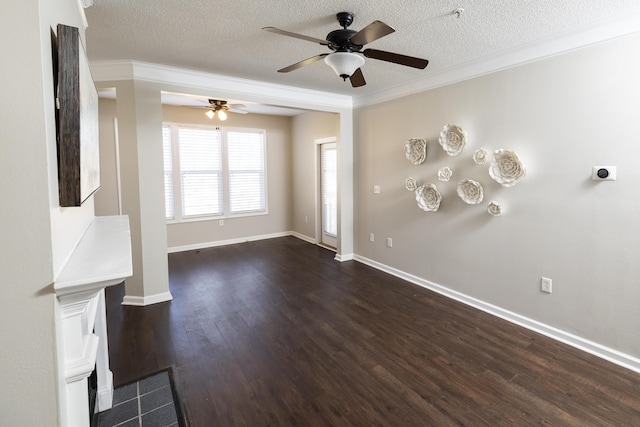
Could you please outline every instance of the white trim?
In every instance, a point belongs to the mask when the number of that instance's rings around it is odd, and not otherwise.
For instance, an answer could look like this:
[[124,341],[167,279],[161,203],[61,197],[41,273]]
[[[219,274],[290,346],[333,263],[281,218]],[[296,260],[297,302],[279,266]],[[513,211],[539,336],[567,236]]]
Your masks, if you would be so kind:
[[355,255],[353,253],[347,254],[338,254],[337,252],[334,258],[334,259],[339,262],[342,262],[354,260]]
[[91,61],[90,67],[95,81],[140,80],[163,84],[176,85],[207,92],[214,90],[230,98],[241,97],[251,94],[253,100],[275,105],[296,106],[300,108],[322,109],[327,111],[338,112],[342,109],[351,109],[353,105],[352,97],[347,95],[325,92],[239,78],[234,77],[136,61]]
[[166,84],[173,84],[201,91],[215,90],[230,98],[246,96],[251,93],[253,101],[302,108],[320,109],[337,112],[341,109],[350,109],[383,102],[503,70],[589,46],[640,32],[640,6],[620,15],[602,19],[584,27],[522,45],[451,68],[434,73],[427,72],[427,76],[366,95],[352,97],[347,95],[300,88],[184,69],[143,62],[126,60],[116,61],[91,61],[90,66],[95,81],[142,80]]
[[116,177],[117,191],[118,207],[118,211],[119,215],[122,215],[122,196],[121,173],[120,150],[119,146],[118,123],[118,118],[114,116],[113,120],[114,128],[114,147],[115,157]]
[[80,17],[83,24],[83,28],[85,29],[88,27],[88,23],[84,9],[92,5],[92,0],[77,0],[78,12],[79,10]]
[[141,306],[146,306],[158,303],[169,301],[173,299],[171,292],[165,292],[163,293],[155,294],[142,297],[138,296],[131,296],[125,295],[122,302],[122,305]]
[[225,240],[204,242],[196,244],[179,246],[168,247],[168,253],[174,253],[216,247],[249,242],[289,236],[292,235],[292,232],[281,232],[271,234],[259,235]]
[[402,271],[361,256],[355,255],[355,260],[362,263],[438,293],[446,297],[450,298],[488,313],[576,348],[633,371],[640,373],[640,359],[570,333],[491,304]]
[[106,382],[104,385],[100,385],[97,390],[97,403],[99,411],[103,411],[112,408],[113,404],[113,394],[114,390],[113,381],[113,375],[112,371],[108,370],[106,372]]
[[318,244],[318,241],[314,238],[310,237],[294,231],[290,232],[290,235],[297,238],[312,244]]
[[422,92],[466,80],[522,65],[531,62],[558,55],[606,41],[640,32],[640,6],[625,14],[603,19],[582,28],[545,38],[490,55],[478,59],[455,67],[431,74],[427,72],[428,76],[366,95],[359,96],[354,98],[354,108],[376,104],[409,95]]
[[92,76],[96,83],[103,81],[109,81],[134,80],[134,70],[132,61],[122,60],[115,61],[89,61]]
[[[633,371],[640,373],[640,359],[592,341],[491,304],[405,272],[356,254],[336,254],[335,260],[341,262],[354,260],[435,292],[452,299],[546,336],[571,346]],[[170,248],[169,252],[173,252],[217,246],[278,237],[291,236],[298,238],[312,244],[317,244],[314,239],[293,231],[271,235],[256,236],[249,238],[221,241],[187,247]]]
[[[322,149],[324,145],[334,144],[333,145],[337,155],[339,153],[337,141],[337,137],[333,136],[316,139],[314,140],[315,146],[315,157],[314,162],[316,170],[314,176],[315,186],[315,219],[315,232],[318,244],[322,246],[324,245],[323,241],[325,234],[323,221],[324,221],[322,197]],[[334,251],[337,251],[338,242],[341,236],[337,235],[334,238],[336,242],[327,242],[329,243],[333,243]],[[337,184],[337,194],[340,194],[340,182],[338,179]],[[337,221],[339,222],[340,218],[339,212],[337,212]],[[340,161],[337,157],[336,162]],[[336,169],[336,175],[339,173]],[[339,230],[339,223],[337,226]]]

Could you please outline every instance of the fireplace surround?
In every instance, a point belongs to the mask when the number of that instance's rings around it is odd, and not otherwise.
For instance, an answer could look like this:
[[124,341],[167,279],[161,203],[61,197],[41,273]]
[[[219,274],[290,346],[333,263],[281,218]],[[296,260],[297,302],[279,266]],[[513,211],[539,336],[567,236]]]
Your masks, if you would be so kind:
[[131,242],[128,215],[95,217],[90,224],[54,283],[56,298],[56,330],[58,347],[58,369],[60,420],[62,426],[77,427],[89,426],[93,414],[89,414],[88,378],[95,369],[97,376],[97,408],[100,412],[111,408],[113,393],[113,375],[109,368],[108,345],[104,291],[106,287],[118,284],[132,275]]

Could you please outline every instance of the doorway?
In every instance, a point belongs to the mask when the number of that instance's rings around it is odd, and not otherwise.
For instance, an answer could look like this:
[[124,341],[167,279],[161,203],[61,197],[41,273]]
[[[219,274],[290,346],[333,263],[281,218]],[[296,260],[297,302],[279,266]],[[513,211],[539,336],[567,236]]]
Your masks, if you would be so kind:
[[337,248],[338,233],[338,203],[337,145],[334,138],[327,139],[318,141],[320,154],[319,174],[320,190],[320,210],[319,215],[321,228],[320,245],[327,246],[333,248]]

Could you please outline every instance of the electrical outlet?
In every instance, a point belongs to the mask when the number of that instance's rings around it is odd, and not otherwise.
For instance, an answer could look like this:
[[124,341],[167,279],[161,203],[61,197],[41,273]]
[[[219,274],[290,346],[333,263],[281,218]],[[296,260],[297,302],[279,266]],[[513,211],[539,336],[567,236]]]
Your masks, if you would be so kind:
[[308,216],[305,216],[305,222],[308,222]]
[[541,278],[541,291],[543,292],[550,293],[548,294],[552,293],[552,281],[550,278],[542,277]]
[[370,242],[374,242],[375,238],[374,237],[374,233],[370,233],[369,238]]
[[220,227],[224,226],[224,220],[220,219],[219,222],[219,226],[222,226]]
[[393,246],[392,238],[388,238],[387,241],[387,247],[391,247],[390,248]]
[[380,185],[374,185],[373,188],[373,193],[376,194],[380,194],[381,190]]

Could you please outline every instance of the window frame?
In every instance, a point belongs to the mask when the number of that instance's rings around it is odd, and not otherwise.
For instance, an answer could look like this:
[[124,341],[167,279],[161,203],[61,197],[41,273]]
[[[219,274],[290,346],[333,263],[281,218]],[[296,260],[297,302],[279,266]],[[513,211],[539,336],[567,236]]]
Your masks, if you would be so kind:
[[[165,218],[166,224],[173,224],[227,219],[248,217],[268,215],[268,185],[267,132],[263,128],[231,127],[164,121],[162,127],[170,127],[171,149],[172,182],[173,194],[173,218]],[[216,130],[221,132],[221,150],[222,170],[221,174],[222,198],[222,214],[206,214],[183,217],[183,202],[179,150],[179,140],[178,133],[180,127],[186,128]],[[263,178],[264,210],[258,210],[247,212],[232,213],[230,209],[230,177],[228,149],[228,139],[227,135],[229,132],[262,133],[263,161]],[[166,204],[166,194],[164,196]]]

